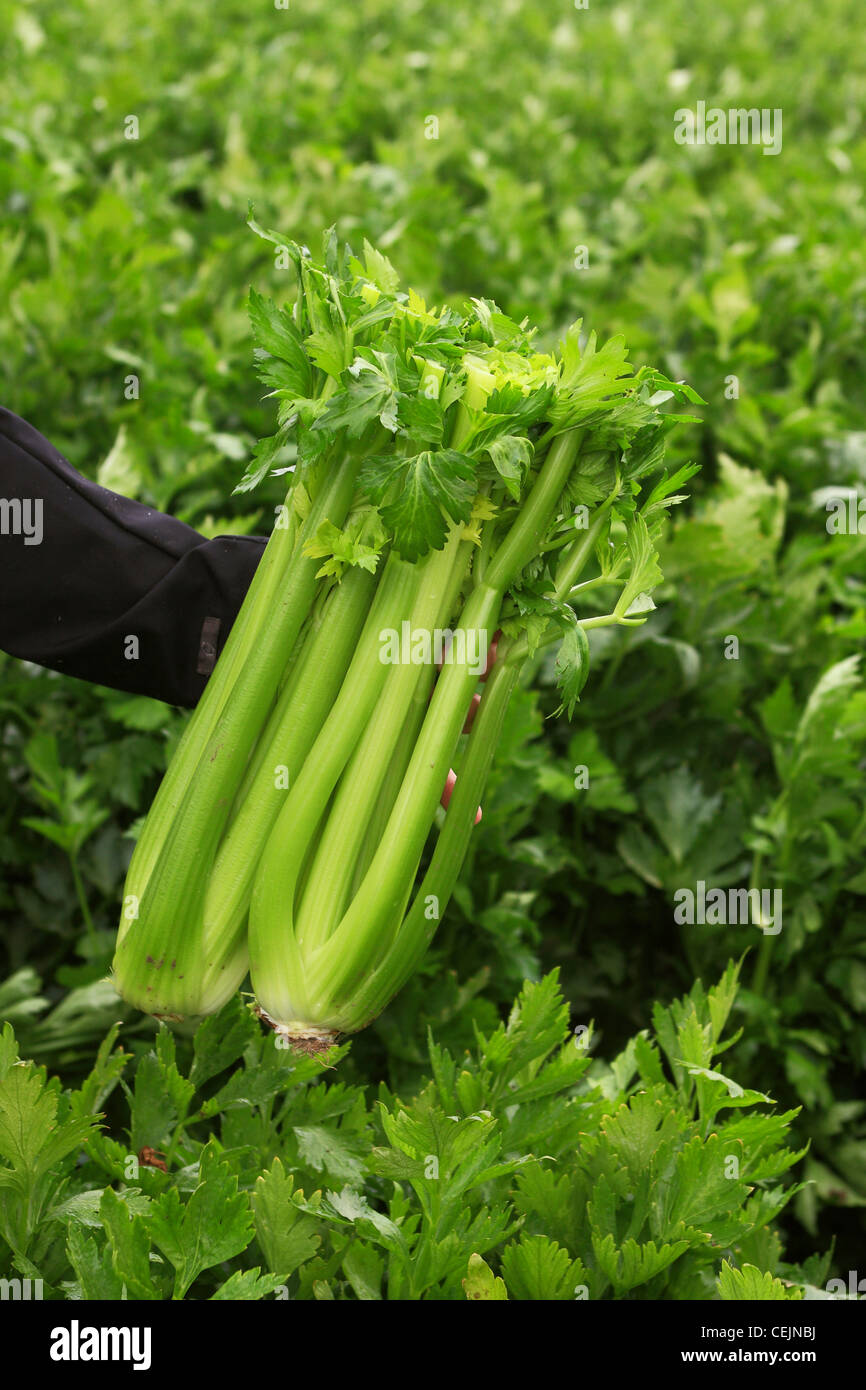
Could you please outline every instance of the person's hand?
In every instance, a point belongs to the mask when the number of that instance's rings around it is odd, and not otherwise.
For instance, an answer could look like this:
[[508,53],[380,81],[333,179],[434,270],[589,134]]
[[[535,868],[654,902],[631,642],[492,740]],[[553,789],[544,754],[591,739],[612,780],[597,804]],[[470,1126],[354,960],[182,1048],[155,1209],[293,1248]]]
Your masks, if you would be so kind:
[[[485,669],[480,678],[482,682],[486,682],[496,659],[497,648],[501,630],[496,630],[488,651]],[[452,796],[457,777],[453,769],[449,769],[448,777],[440,799],[440,804],[447,809]],[[472,727],[481,699],[481,695],[476,693],[472,697],[468,713],[463,728],[463,733],[468,733]],[[474,822],[476,826],[482,819],[482,809],[479,805]]]

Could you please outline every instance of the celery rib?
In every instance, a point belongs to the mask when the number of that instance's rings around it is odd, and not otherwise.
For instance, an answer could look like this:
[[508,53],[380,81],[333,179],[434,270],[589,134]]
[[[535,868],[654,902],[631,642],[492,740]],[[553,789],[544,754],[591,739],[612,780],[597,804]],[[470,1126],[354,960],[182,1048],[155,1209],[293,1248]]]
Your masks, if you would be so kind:
[[322,813],[364,727],[384,681],[386,669],[378,659],[380,628],[391,624],[394,612],[401,613],[413,602],[419,579],[418,568],[391,554],[354,657],[337,698],[268,837],[255,876],[249,918],[250,967],[257,999],[269,1015],[282,1020],[303,1010],[305,995],[302,947],[292,928],[298,874]]
[[[387,770],[418,683],[418,667],[408,664],[388,666],[381,692],[342,778],[328,821],[321,838],[305,892],[295,917],[295,930],[308,958],[325,942],[341,916],[351,888],[354,867],[369,819],[380,797]],[[418,596],[408,613],[411,631],[431,632],[441,620],[443,608],[453,590],[453,571],[462,546],[460,528],[456,527],[441,551],[433,552],[420,567]]]
[[[335,988],[335,1000],[344,1031],[359,1031],[377,1016],[416,970],[438,928],[442,914],[456,884],[467,851],[477,809],[501,733],[508,702],[520,676],[520,665],[495,666],[488,682],[470,734],[466,752],[442,828],[438,836],[431,861],[408,912],[403,918],[379,965],[365,978],[347,976],[339,993]],[[431,916],[430,899],[437,899],[439,911]]]
[[[239,794],[240,805],[221,842],[207,888],[204,907],[204,931],[208,940],[234,936],[242,929],[251,894],[258,854],[273,826],[292,785],[337,696],[357,641],[375,586],[375,575],[355,569],[342,580],[328,612],[328,621],[314,633],[285,699],[281,699],[258,751],[255,773]],[[276,773],[277,767],[285,770],[285,789]]]
[[[147,1012],[177,1015],[197,1014],[213,1005],[207,989],[213,978],[224,976],[225,941],[219,940],[215,954],[203,937],[202,904],[216,850],[251,749],[272,702],[286,658],[293,645],[315,589],[316,562],[295,550],[283,571],[275,560],[266,575],[278,574],[279,594],[273,615],[263,602],[271,595],[266,581],[245,600],[255,612],[255,620],[242,627],[242,648],[246,658],[208,736],[139,899],[138,914],[118,943],[113,966],[115,983],[121,995]],[[326,515],[343,519],[351,504],[360,458],[352,458],[326,478],[301,530],[310,535]],[[270,540],[278,556],[287,533],[276,531]],[[230,981],[221,977],[217,994],[222,997]]]

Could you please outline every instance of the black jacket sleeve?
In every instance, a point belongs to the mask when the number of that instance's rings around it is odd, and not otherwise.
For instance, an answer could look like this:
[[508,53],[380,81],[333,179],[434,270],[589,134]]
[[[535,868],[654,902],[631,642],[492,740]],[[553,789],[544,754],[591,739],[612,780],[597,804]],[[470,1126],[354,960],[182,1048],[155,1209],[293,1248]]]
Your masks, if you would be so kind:
[[233,622],[266,543],[263,538],[229,536],[206,540],[186,524],[85,480],[36,429],[6,409],[0,408],[0,648],[13,655],[84,680],[190,707],[197,702]]

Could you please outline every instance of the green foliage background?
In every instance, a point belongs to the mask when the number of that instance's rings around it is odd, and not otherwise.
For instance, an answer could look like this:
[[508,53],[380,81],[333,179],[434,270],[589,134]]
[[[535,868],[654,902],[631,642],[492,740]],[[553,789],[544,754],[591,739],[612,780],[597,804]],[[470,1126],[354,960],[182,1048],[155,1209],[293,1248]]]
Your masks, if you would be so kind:
[[[269,1164],[276,1154],[305,1181],[354,1192],[384,1221],[384,1183],[418,1176],[377,1165],[370,1146],[403,1148],[364,1119],[378,1081],[408,1100],[432,1084],[427,1027],[455,1059],[490,1034],[521,985],[558,965],[571,1028],[591,1023],[599,1073],[651,1019],[653,999],[668,1002],[748,951],[730,1021],[738,1031],[724,1069],[788,1114],[800,1188],[775,1222],[796,1261],[836,1244],[833,1270],[856,1269],[866,1200],[866,872],[866,703],[858,660],[866,630],[863,536],[828,536],[820,489],[866,487],[863,53],[856,0],[608,5],[479,0],[472,4],[294,1],[285,10],[266,3],[5,3],[0,5],[4,81],[0,102],[0,377],[3,403],[32,421],[87,477],[181,517],[205,534],[264,532],[281,493],[230,497],[255,438],[271,431],[272,412],[254,383],[245,302],[248,285],[280,297],[282,272],[244,225],[250,199],[260,220],[312,245],[330,222],[354,245],[368,236],[430,300],[482,293],[540,324],[547,344],[576,316],[700,391],[705,422],[675,435],[674,458],[704,465],[664,547],[660,609],[642,630],[594,633],[592,674],[572,727],[552,719],[551,672],[542,664],[511,713],[464,881],[423,972],[341,1062],[337,1087],[298,1077],[325,1137],[307,1141],[307,1166],[280,1136],[274,1093],[254,1103],[260,1151],[247,1165],[209,1149],[204,1116],[175,1188],[191,1205],[199,1160],[249,1196],[262,1169],[278,1203],[291,1198]],[[103,1035],[123,1011],[103,981],[134,820],[145,810],[184,718],[160,704],[86,686],[0,656],[2,1016],[14,1024],[22,1052],[81,1087]],[[491,1215],[506,1198],[502,1173],[477,1198],[496,1240],[462,1238],[444,1264],[408,1276],[365,1214],[348,1255],[329,1207],[324,1264],[294,1275],[293,1296],[358,1297],[375,1285],[399,1297],[460,1297],[468,1253],[488,1254],[474,1296],[494,1296],[500,1274],[513,1298],[581,1282],[569,1262],[602,1259],[586,1231],[547,1226],[529,1204],[519,1237]],[[153,1261],[131,1267],[112,1196],[97,1210],[91,1176],[81,1219],[43,1233],[49,1281],[151,1278]],[[744,926],[676,927],[672,893],[697,881],[784,890],[784,928],[777,938]],[[784,148],[676,145],[673,111],[697,104],[783,109]],[[710,1282],[659,1287],[658,1297],[712,1296],[722,1257],[784,1275],[778,1244],[735,1246],[721,1235]],[[143,1019],[124,1018],[123,1044],[139,1057],[133,1099],[174,1064]],[[117,1143],[164,1145],[117,1083],[98,1099]],[[122,1214],[171,1262],[172,1200],[152,1218],[144,1183]],[[643,1062],[608,1095],[665,1084]],[[502,1153],[552,1152],[543,1133],[525,1133]],[[286,1257],[261,1238],[257,1264],[282,1277]],[[219,1254],[225,1277],[248,1278],[253,1257]],[[351,1162],[334,1139],[353,1114]],[[253,1142],[224,1132],[212,1138],[233,1151]],[[140,377],[140,399],[124,399],[127,374]],[[589,768],[589,789],[574,790],[575,767]],[[531,1260],[554,1284],[527,1282]],[[128,116],[138,116],[139,139],[124,138]],[[484,1108],[483,1088],[464,1111]]]

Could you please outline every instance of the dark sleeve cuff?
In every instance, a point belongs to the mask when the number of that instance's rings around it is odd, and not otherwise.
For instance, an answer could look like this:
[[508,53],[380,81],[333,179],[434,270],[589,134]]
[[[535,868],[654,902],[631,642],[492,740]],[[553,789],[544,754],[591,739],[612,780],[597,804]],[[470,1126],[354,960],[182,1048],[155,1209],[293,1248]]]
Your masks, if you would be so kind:
[[227,536],[206,541],[192,527],[83,479],[37,430],[10,411],[0,408],[0,647],[15,656],[82,679],[188,707],[196,704],[229,631],[266,545],[265,538]]

